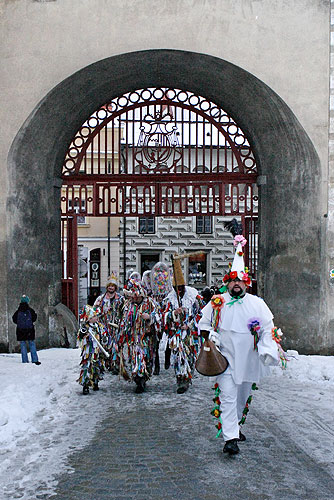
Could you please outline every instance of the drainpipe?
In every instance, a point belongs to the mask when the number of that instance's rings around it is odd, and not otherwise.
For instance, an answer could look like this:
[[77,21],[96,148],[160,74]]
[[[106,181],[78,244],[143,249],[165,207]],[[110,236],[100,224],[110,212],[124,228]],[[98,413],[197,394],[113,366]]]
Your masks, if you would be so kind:
[[111,273],[110,266],[110,216],[108,216],[108,227],[107,231],[108,245],[107,250],[108,268],[108,275],[109,277]]
[[126,281],[126,218],[127,217],[123,216],[123,283],[125,287]]

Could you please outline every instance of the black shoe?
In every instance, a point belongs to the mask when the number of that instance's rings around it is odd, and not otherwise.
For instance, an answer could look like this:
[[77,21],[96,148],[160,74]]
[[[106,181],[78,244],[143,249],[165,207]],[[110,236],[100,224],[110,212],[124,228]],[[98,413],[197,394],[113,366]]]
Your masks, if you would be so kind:
[[139,394],[144,392],[145,391],[145,387],[146,383],[144,377],[136,377],[135,381],[136,385],[135,393]]
[[232,439],[227,441],[226,442],[222,452],[227,453],[229,453],[229,455],[235,455],[239,453],[239,448],[237,444],[238,439]]
[[89,394],[89,387],[87,386],[83,386],[83,395],[85,395]]
[[166,370],[169,369],[170,365],[170,362],[171,350],[168,345],[165,351],[165,361],[164,366]]
[[246,437],[240,430],[239,432],[239,439],[237,439],[241,442],[242,442],[246,441]]
[[177,392],[178,394],[182,394],[186,392],[188,390],[189,386],[189,381],[187,380],[179,380],[181,381],[177,381],[178,389],[177,387]]
[[93,391],[98,391],[99,389],[98,384],[96,383],[94,383],[93,387]]
[[158,365],[156,365],[154,370],[153,375],[159,375],[160,373],[160,366]]
[[39,365],[42,363],[39,361],[34,362],[35,365]]

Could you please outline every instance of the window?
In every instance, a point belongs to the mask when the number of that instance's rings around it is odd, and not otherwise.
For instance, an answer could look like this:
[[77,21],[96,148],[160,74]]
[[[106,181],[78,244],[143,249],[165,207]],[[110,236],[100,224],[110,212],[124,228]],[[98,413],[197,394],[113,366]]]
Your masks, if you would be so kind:
[[196,255],[192,257],[189,257],[188,272],[188,283],[190,286],[201,287],[207,285],[207,254],[203,252],[203,254]]
[[[79,215],[77,217],[77,221],[78,225],[81,224],[86,224],[86,217],[83,215]],[[74,201],[74,211],[78,214],[79,212],[79,201],[80,200],[76,199]],[[85,200],[81,200],[81,210],[85,211],[86,209],[86,204]],[[69,198],[68,202],[68,206],[71,211],[73,204],[73,200]]]
[[156,263],[159,262],[160,258],[160,254],[158,253],[154,253],[150,254],[142,253],[140,255],[140,271],[142,275],[146,270],[151,270]]
[[197,216],[196,219],[196,233],[199,234],[211,234],[212,232],[212,225],[213,227],[212,220],[212,216]]
[[139,233],[142,234],[154,234],[155,232],[155,218],[152,216],[149,216],[145,217],[139,217]]

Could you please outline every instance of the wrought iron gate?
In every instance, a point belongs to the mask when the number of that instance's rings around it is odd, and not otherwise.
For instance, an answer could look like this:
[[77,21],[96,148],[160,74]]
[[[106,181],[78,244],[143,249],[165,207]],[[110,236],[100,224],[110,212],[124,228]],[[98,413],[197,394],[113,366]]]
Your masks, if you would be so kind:
[[[76,250],[67,238],[74,240],[76,216],[111,217],[152,215],[175,216],[213,215],[239,216],[250,221],[258,213],[257,171],[255,159],[250,145],[242,130],[228,114],[214,103],[191,92],[168,88],[148,88],[135,91],[113,99],[94,112],[80,128],[68,148],[63,167],[63,184],[61,202],[61,216],[71,221],[64,225],[67,229],[63,233],[73,257]],[[69,304],[75,299],[75,290],[68,299],[69,283],[74,285],[75,263],[73,269],[67,266],[67,274],[63,274],[64,298]],[[255,259],[251,266],[254,273]]]

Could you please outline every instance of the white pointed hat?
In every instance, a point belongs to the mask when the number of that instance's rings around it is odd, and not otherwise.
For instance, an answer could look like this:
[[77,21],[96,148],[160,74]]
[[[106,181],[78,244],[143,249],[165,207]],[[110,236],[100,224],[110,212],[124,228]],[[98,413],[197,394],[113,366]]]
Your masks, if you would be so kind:
[[248,241],[241,235],[236,235],[234,238],[234,245],[236,248],[234,259],[230,271],[223,277],[223,283],[226,287],[228,283],[234,279],[238,278],[246,283],[247,286],[251,286],[251,279],[248,273],[248,269],[245,268],[243,247]]
[[[231,269],[231,272],[236,271],[239,279],[242,280],[243,276],[245,273],[244,252],[243,253],[242,243],[237,241],[237,245]],[[244,241],[246,242],[245,238]]]

